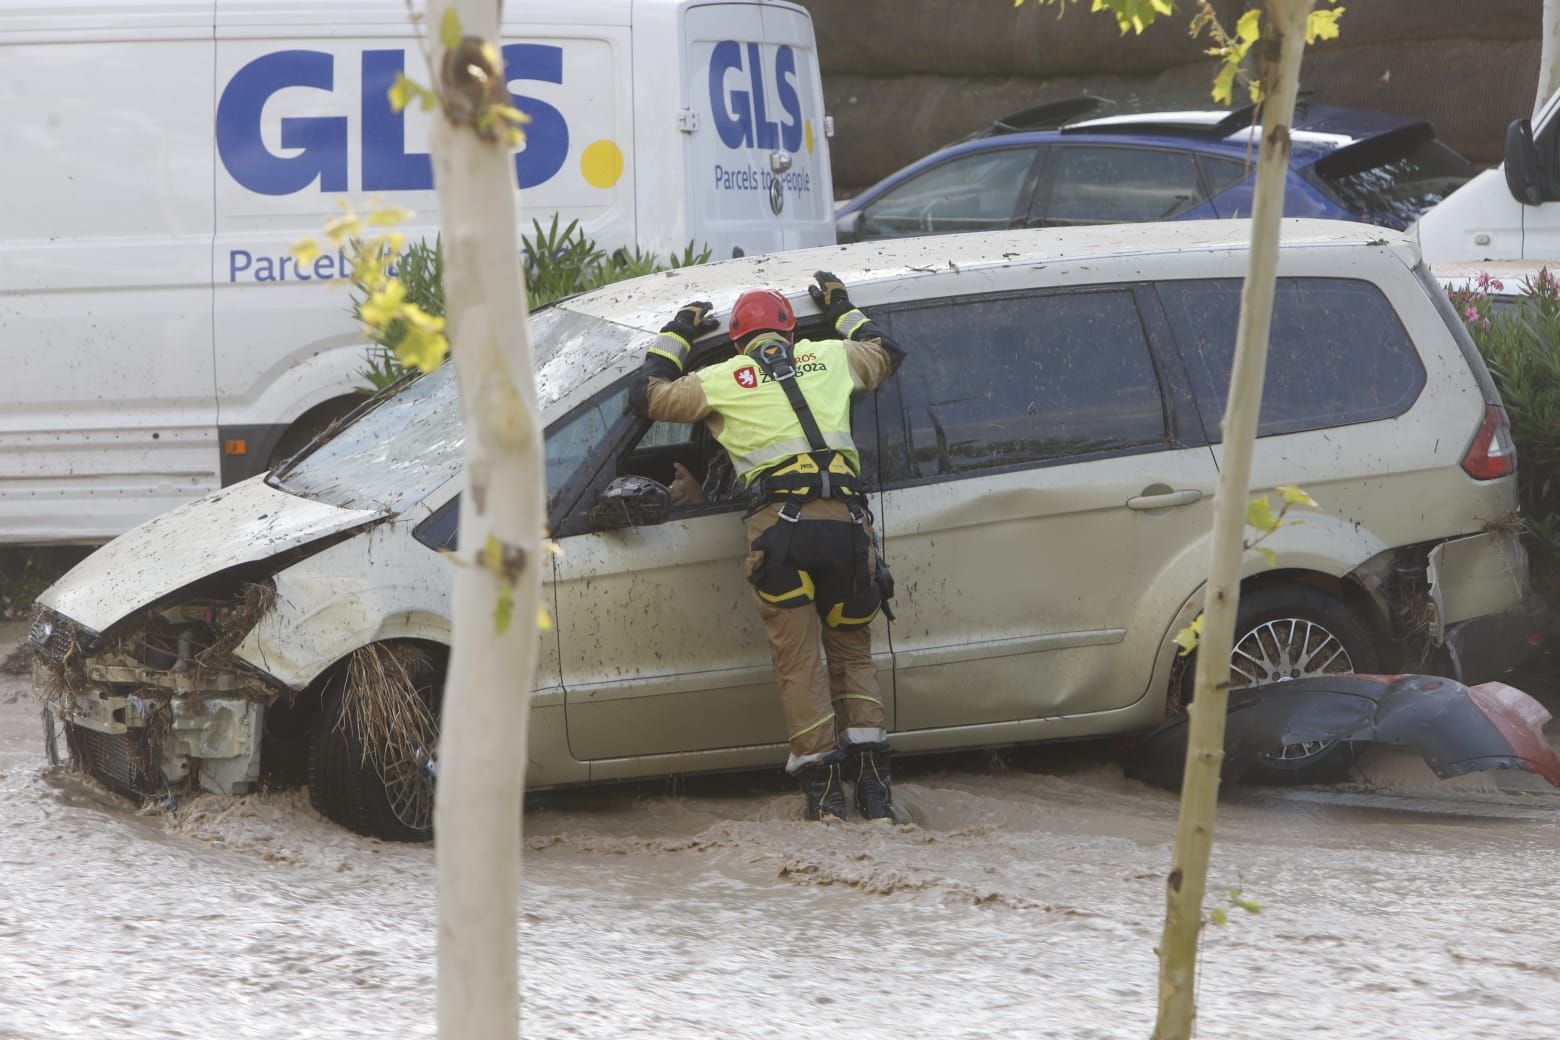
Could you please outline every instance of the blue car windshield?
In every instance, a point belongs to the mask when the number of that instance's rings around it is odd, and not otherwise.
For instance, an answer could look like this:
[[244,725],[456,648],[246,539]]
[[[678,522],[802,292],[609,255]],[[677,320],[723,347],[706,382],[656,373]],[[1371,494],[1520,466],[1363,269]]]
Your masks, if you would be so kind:
[[[345,425],[294,464],[283,464],[266,479],[270,485],[291,494],[341,507],[398,514],[415,505],[460,472],[464,459],[460,403],[453,365],[448,362],[435,371],[411,380]],[[530,324],[537,369],[538,405],[545,410],[602,367],[602,361],[631,348],[645,333],[588,315],[555,307],[535,313]]]

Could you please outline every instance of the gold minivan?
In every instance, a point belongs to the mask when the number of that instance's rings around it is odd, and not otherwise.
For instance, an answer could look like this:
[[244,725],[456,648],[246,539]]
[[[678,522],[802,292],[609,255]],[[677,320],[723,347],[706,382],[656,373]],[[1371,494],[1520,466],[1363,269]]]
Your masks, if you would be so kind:
[[[909,352],[895,378],[856,402],[853,423],[885,555],[897,578],[896,622],[877,621],[874,643],[895,748],[904,753],[1143,731],[1184,701],[1185,670],[1172,638],[1198,612],[1249,224],[1211,221],[941,236],[752,257],[641,278],[563,301],[533,315],[552,531],[560,546],[544,591],[555,626],[542,634],[528,760],[530,788],[776,764],[786,757],[785,731],[765,640],[744,579],[740,498],[677,508],[633,490],[670,482],[676,462],[703,477],[720,449],[701,426],[643,422],[624,407],[629,385],[656,330],[687,299],[712,299],[719,315],[744,288],[767,284],[794,299],[805,334],[823,334],[804,287],[819,267],[840,273],[856,301]],[[117,789],[141,796],[196,788],[225,793],[306,780],[321,812],[362,832],[407,840],[429,835],[439,688],[447,644],[462,451],[454,378],[447,366],[371,403],[336,435],[273,471],[152,520],[95,553],[45,593],[31,637],[37,678],[77,762]],[[1328,672],[1437,671],[1478,682],[1517,661],[1529,631],[1527,562],[1517,536],[1515,457],[1503,408],[1479,355],[1409,240],[1373,226],[1286,220],[1253,491],[1298,483],[1320,504],[1271,539],[1272,565],[1250,553],[1231,677],[1242,686]],[[1271,779],[1335,776],[1342,747],[1322,743],[1284,747],[1264,762]],[[373,726],[386,690],[419,708],[394,740]],[[720,332],[696,343],[695,366],[730,354]]]

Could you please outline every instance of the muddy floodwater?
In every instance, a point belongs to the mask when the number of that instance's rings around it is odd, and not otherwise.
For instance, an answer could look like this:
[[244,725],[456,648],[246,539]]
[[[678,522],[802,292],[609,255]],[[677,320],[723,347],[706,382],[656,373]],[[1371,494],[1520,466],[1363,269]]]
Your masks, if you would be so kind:
[[[1176,804],[1173,795],[1126,780],[1102,745],[905,762],[896,794],[917,824],[892,830],[792,822],[798,797],[766,774],[541,796],[528,812],[521,935],[522,1035],[538,1038],[1147,1038],[1154,1014],[1156,944]],[[298,791],[141,810],[44,761],[37,715],[21,677],[0,676],[0,1039],[426,1037],[435,1034],[433,850],[363,840],[325,823]],[[1556,1040],[1560,1027],[1560,795],[1526,774],[1490,774],[1439,783],[1419,761],[1382,753],[1363,761],[1358,783],[1336,789],[1237,790],[1222,804],[1211,892],[1222,898],[1233,886],[1262,904],[1259,917],[1233,910],[1228,925],[1205,932],[1198,1035],[1205,1038],[1486,1038]],[[21,633],[0,627],[0,658]]]

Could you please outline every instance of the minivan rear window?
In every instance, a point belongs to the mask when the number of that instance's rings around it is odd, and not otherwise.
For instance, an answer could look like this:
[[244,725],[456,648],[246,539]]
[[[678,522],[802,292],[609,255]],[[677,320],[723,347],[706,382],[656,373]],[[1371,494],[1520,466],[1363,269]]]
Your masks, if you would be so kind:
[[[1375,285],[1355,279],[1283,278],[1278,281],[1259,426],[1259,437],[1389,418],[1405,412],[1419,396],[1427,377],[1414,345],[1392,308]],[[1221,440],[1220,424],[1227,399],[1240,305],[1241,279],[1159,282],[1158,292],[1190,373],[1207,437],[1214,442]]]
[[963,475],[1168,442],[1167,425],[1158,379],[1132,293],[1126,289],[945,300],[874,314],[913,355],[897,375],[901,411],[897,417],[879,412],[884,433],[883,480],[890,483]]

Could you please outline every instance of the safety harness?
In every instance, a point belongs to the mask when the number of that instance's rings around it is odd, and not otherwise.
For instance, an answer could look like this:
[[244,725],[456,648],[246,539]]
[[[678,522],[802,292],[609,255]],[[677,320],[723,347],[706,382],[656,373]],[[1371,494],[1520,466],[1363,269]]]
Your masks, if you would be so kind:
[[[853,525],[852,558],[855,584],[863,588],[887,575],[874,575],[870,566],[869,514],[859,479],[843,455],[829,447],[796,378],[793,345],[785,339],[777,338],[761,343],[755,358],[772,380],[782,388],[811,449],[761,476],[754,482],[755,504],[749,515],[773,501],[783,502],[778,522],[769,534],[767,550],[777,561],[785,559],[804,504],[817,499],[838,498],[846,504]],[[884,613],[890,620],[894,618],[884,602]],[[887,587],[891,596],[891,577]]]

